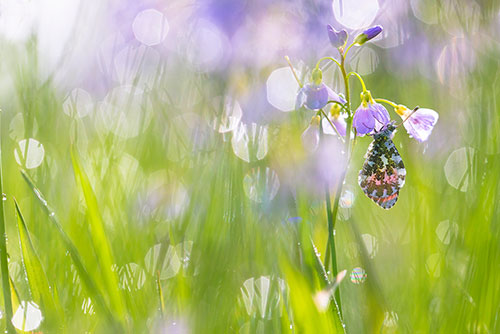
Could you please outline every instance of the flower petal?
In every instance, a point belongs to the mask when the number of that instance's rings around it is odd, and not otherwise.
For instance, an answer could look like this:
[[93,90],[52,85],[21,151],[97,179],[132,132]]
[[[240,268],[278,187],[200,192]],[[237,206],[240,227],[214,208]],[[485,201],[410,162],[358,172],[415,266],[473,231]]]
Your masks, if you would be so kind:
[[383,125],[387,124],[390,120],[390,117],[388,112],[385,107],[378,103],[374,103],[368,106],[371,111],[373,116],[379,123]]
[[371,110],[368,108],[364,108],[360,106],[357,110],[353,118],[353,125],[357,131],[358,135],[364,135],[372,132],[375,126],[375,119],[372,114]]
[[[417,140],[417,141],[422,142],[426,141],[430,135],[434,126],[436,123],[439,117],[438,113],[432,109],[420,108],[412,114],[409,119],[404,122],[403,124],[409,135]],[[405,119],[405,115],[401,118]]]
[[319,84],[321,85],[308,84],[304,86],[305,90],[306,99],[305,103],[306,107],[312,110],[317,110],[323,108],[327,104],[328,100],[328,87],[323,83]]
[[299,91],[296,98],[295,106],[295,110],[299,110],[304,104],[305,100],[305,89],[303,86]]
[[[330,121],[328,119],[324,118],[322,120],[322,125],[323,131],[325,134],[332,135],[337,135],[337,133],[344,137],[345,137],[346,133],[346,129],[347,125],[346,126],[345,116],[341,115],[337,116],[339,117],[329,116]],[[335,128],[335,129],[333,129],[331,124],[329,123],[331,122],[332,123]],[[336,128],[337,131],[335,131]]]
[[346,100],[340,96],[329,87],[325,85],[326,89],[327,88],[329,100],[332,100],[338,102],[342,104],[345,104],[346,102]]

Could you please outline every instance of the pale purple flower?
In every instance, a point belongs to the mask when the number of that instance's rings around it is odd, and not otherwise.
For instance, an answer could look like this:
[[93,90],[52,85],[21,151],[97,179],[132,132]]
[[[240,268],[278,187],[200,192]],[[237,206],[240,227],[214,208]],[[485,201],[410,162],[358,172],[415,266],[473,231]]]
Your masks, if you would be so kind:
[[325,107],[330,100],[338,102],[343,104],[346,103],[345,99],[341,97],[330,88],[322,82],[318,85],[312,83],[304,85],[300,90],[297,96],[296,103],[296,110],[300,109],[304,105],[309,109],[313,110],[317,110]]
[[378,130],[390,121],[389,115],[385,107],[378,103],[371,101],[366,102],[362,102],[356,111],[353,118],[353,125],[356,130],[358,135],[362,136],[363,135],[372,133],[374,130]]
[[396,108],[396,112],[400,115],[403,120],[403,124],[409,135],[416,140],[420,142],[426,141],[430,135],[439,117],[438,113],[431,109],[424,108],[420,108],[413,112],[413,111],[401,105]]
[[343,47],[347,39],[347,34],[346,30],[343,29],[339,31],[336,31],[331,25],[327,25],[327,30],[330,41],[332,45],[336,48]]
[[[345,137],[346,133],[346,129],[347,125],[345,120],[347,116],[339,114],[337,115],[329,115],[329,121],[327,118],[323,118],[322,123],[323,132],[326,134],[333,135],[339,134],[343,137]],[[336,128],[332,129],[332,124]],[[335,130],[336,129],[337,133]]]
[[311,120],[310,124],[302,134],[301,138],[303,145],[305,149],[311,152],[315,152],[318,147],[320,138],[319,124],[320,120],[320,116],[314,116]]
[[380,25],[376,25],[367,29],[357,36],[355,40],[355,43],[361,45],[370,40],[374,38],[381,33],[383,29]]

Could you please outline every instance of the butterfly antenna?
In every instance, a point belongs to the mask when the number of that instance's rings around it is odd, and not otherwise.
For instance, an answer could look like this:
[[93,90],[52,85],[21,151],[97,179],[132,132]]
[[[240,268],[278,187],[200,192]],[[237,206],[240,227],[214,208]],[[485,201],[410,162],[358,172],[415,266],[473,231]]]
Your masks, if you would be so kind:
[[416,106],[412,111],[400,124],[396,125],[396,128],[400,126],[406,122],[419,108],[419,106]]

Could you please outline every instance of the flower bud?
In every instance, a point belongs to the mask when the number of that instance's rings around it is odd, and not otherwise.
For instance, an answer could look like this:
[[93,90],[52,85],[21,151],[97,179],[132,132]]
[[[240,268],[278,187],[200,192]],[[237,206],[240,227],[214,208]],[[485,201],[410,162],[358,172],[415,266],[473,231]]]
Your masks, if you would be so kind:
[[322,71],[317,67],[313,69],[312,74],[312,82],[316,85],[320,85],[322,82]]
[[367,29],[357,36],[354,41],[356,44],[361,45],[370,40],[374,38],[381,33],[383,29],[380,25],[377,25]]
[[331,25],[327,25],[327,30],[329,38],[331,43],[335,48],[339,48],[344,46],[347,40],[347,34],[346,30],[343,29],[339,31],[336,31]]

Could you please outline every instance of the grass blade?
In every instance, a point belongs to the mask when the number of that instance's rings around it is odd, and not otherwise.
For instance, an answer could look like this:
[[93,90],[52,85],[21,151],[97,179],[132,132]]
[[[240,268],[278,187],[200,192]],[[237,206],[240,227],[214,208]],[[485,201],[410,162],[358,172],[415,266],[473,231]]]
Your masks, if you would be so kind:
[[[15,331],[11,321],[13,315],[12,308],[11,293],[10,288],[7,255],[6,235],[3,191],[2,169],[1,144],[1,137],[0,140],[0,195],[2,198],[0,201],[0,264],[2,284],[4,303],[6,323],[6,331],[9,333],[14,333]],[[0,117],[4,114],[0,112]]]
[[116,324],[116,319],[104,300],[100,291],[83,263],[81,256],[75,245],[63,229],[55,213],[49,205],[40,191],[35,185],[34,183],[24,170],[21,170],[21,174],[28,185],[37,198],[43,209],[58,232],[75,265],[77,271],[83,283],[92,299],[96,303],[96,307],[100,309],[109,321]]
[[99,209],[96,197],[86,174],[82,168],[76,153],[73,149],[71,155],[76,181],[80,184],[87,205],[92,243],[97,256],[104,281],[104,284],[109,296],[113,311],[118,315],[120,319],[124,319],[125,309],[121,293],[118,287],[118,280],[116,272],[112,271],[113,259],[111,248],[108,241]]
[[38,255],[33,245],[27,225],[16,200],[14,198],[14,202],[18,219],[18,228],[22,259],[28,280],[33,299],[37,303],[45,309],[49,319],[55,322],[53,324],[64,324],[64,315],[59,301],[55,299],[50,290],[49,282]]

